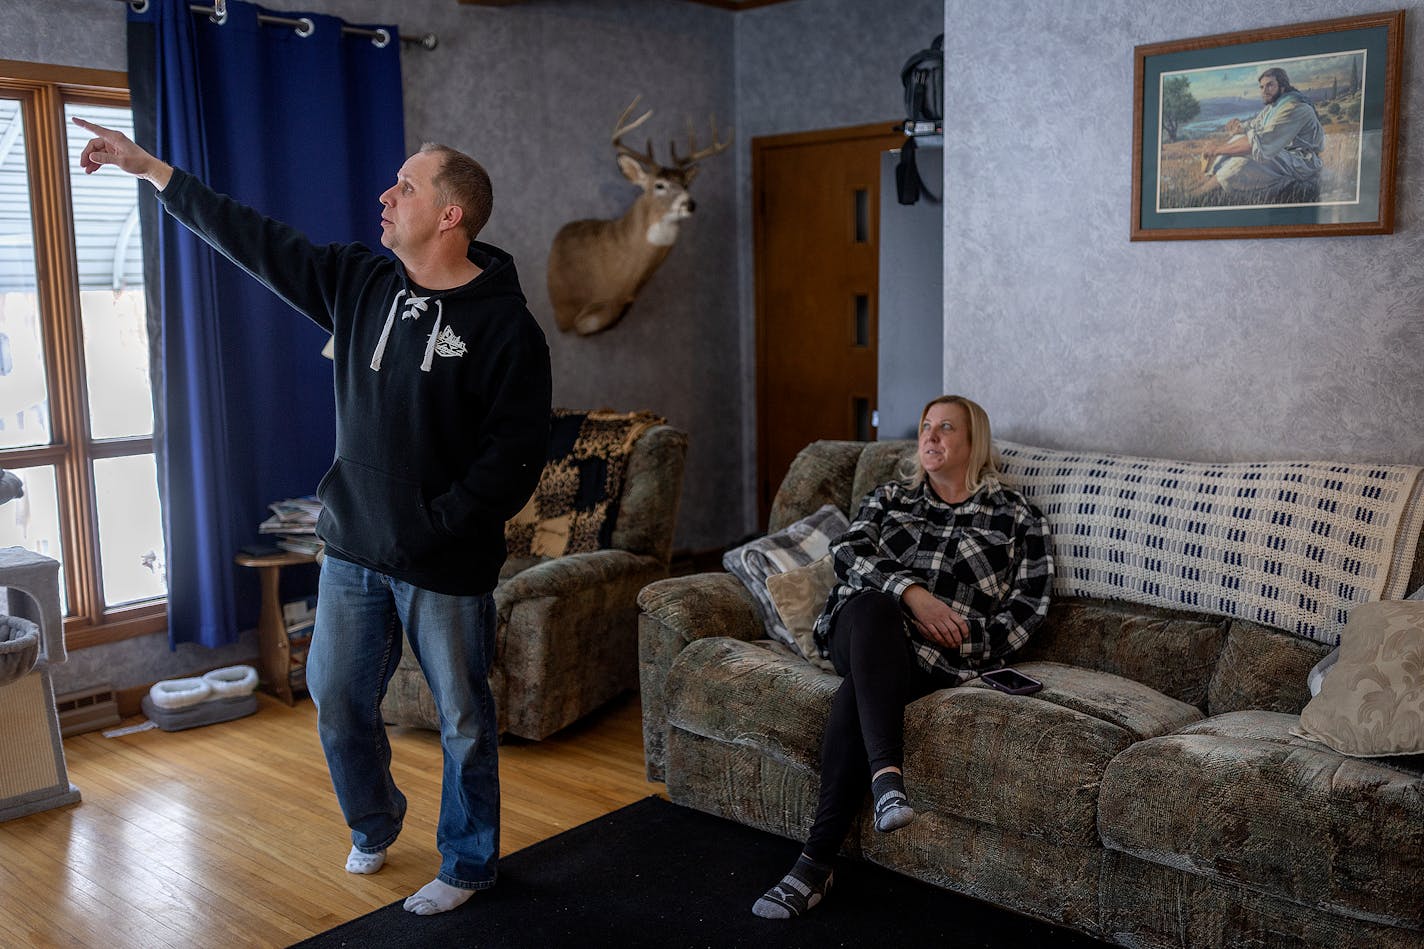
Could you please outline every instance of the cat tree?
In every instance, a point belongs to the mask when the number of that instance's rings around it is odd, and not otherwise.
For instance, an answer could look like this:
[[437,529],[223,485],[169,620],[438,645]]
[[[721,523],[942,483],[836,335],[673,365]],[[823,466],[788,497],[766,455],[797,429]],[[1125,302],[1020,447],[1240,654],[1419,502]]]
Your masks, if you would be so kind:
[[[80,801],[80,792],[68,779],[49,666],[67,661],[58,583],[59,562],[20,547],[0,548],[0,587],[8,589],[8,615],[0,615],[0,763],[0,822]],[[0,470],[0,489],[14,489],[13,475]],[[17,495],[6,490],[0,496],[0,505]]]

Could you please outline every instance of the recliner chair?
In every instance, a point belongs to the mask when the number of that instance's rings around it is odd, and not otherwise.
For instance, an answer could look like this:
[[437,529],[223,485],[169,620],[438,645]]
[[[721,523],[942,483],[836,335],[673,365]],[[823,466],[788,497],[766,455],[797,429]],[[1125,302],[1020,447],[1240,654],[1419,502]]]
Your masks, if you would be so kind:
[[[572,723],[638,683],[638,594],[644,585],[667,576],[687,446],[686,434],[662,423],[643,431],[629,454],[610,548],[552,558],[519,558],[507,562],[495,592],[498,617],[496,656],[490,679],[496,702],[500,732],[538,741]],[[421,670],[407,642],[381,709],[386,723],[439,729],[439,716]]]

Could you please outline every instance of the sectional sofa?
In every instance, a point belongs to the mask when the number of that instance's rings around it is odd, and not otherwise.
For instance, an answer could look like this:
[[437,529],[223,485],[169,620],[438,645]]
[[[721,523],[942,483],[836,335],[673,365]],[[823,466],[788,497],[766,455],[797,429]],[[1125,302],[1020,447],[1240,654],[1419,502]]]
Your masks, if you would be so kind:
[[[1342,636],[1356,602],[1399,599],[1424,583],[1419,471],[1408,467],[1321,463],[1201,464],[1047,450],[1001,442],[1006,478],[1045,511],[1055,539],[1055,598],[1048,619],[1012,664],[1044,682],[1034,696],[1004,695],[977,682],[927,695],[906,709],[906,784],[919,816],[900,832],[878,834],[864,814],[843,853],[1121,945],[1165,947],[1272,946],[1424,947],[1424,756],[1352,757],[1298,734],[1310,671]],[[640,593],[640,670],[648,777],[665,781],[671,800],[795,839],[804,839],[816,807],[821,733],[839,678],[768,635],[752,594],[730,573],[710,573],[653,582]],[[799,454],[774,501],[769,530],[779,531],[830,502],[853,517],[859,497],[897,474],[913,443],[818,442]]]

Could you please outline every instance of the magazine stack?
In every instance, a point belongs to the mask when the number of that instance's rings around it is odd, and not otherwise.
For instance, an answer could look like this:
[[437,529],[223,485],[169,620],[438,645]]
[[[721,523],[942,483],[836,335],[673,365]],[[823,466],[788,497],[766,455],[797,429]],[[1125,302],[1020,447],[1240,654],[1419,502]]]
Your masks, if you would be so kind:
[[295,497],[269,504],[269,509],[274,513],[259,525],[259,532],[273,537],[275,545],[282,550],[316,556],[321,552],[323,545],[316,535],[316,524],[322,508],[321,502],[315,496]]
[[290,666],[288,675],[290,688],[294,692],[307,689],[305,671],[315,620],[317,598],[312,596],[303,599],[290,601],[283,604],[283,619],[289,644]]

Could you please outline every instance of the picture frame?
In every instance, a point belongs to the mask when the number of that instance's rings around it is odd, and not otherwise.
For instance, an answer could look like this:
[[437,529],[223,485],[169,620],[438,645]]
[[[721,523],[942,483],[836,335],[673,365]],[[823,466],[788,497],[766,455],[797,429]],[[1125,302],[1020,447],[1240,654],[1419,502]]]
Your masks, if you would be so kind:
[[1163,240],[1343,236],[1394,232],[1395,178],[1405,14],[1400,10],[1135,46],[1131,240]]

